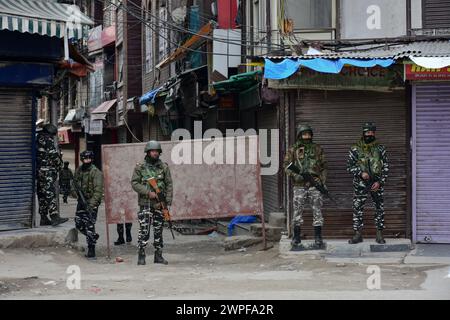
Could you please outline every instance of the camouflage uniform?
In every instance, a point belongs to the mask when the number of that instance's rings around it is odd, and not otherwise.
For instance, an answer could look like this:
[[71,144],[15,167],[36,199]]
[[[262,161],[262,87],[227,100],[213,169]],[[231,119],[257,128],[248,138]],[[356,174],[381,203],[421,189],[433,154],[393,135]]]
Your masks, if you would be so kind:
[[87,239],[87,244],[90,246],[95,246],[98,236],[95,231],[95,224],[97,217],[98,208],[101,202],[103,194],[103,177],[101,171],[93,164],[86,167],[82,165],[77,169],[74,177],[74,181],[81,189],[85,196],[87,202],[94,212],[94,214],[91,220],[80,201],[78,202],[75,220],[76,227]]
[[55,146],[53,136],[45,132],[40,132],[37,136],[37,163],[36,167],[37,171],[37,193],[39,205],[39,212],[41,218],[48,219],[47,215],[53,216],[58,215],[56,187],[55,185],[57,178],[58,172],[62,167],[62,160]]
[[[367,145],[362,138],[359,142],[351,147],[348,160],[347,171],[354,175],[353,184],[354,191],[353,204],[353,229],[358,232],[363,226],[363,211],[364,205],[368,197],[369,193],[375,205],[375,223],[378,230],[384,229],[384,213],[383,200],[384,186],[388,175],[389,167],[385,147],[376,141],[368,144]],[[380,188],[375,192],[370,191],[369,183],[364,181],[361,176],[363,172],[372,173],[380,184]],[[370,170],[368,167],[370,163]]]
[[150,226],[153,219],[154,241],[153,245],[156,250],[161,250],[163,247],[163,230],[164,218],[162,212],[159,207],[156,199],[149,199],[148,195],[152,190],[146,180],[153,177],[157,178],[157,182],[160,189],[166,196],[167,205],[170,206],[172,201],[172,182],[170,170],[167,164],[158,159],[158,160],[153,163],[147,155],[143,164],[138,163],[135,168],[131,181],[132,187],[138,194],[138,203],[140,207],[138,218],[140,225],[138,236],[138,245],[139,249],[144,249],[146,246],[150,236]]
[[[327,172],[326,167],[326,162],[324,158],[324,154],[322,149],[318,144],[312,143],[304,143],[300,138],[293,146],[289,148],[284,160],[284,165],[285,169],[292,161],[302,172],[308,173],[318,178],[325,185]],[[323,226],[324,221],[321,210],[323,203],[323,198],[321,193],[315,187],[311,187],[307,182],[303,181],[302,177],[287,169],[286,170],[287,175],[293,177],[294,191],[294,210],[293,223],[294,227],[299,226],[303,224],[303,212],[307,201],[310,201],[313,212],[313,226]]]
[[63,195],[63,199],[64,203],[67,203],[67,200],[69,195],[71,191],[71,182],[73,179],[73,174],[70,168],[69,168],[65,166],[61,171],[59,180],[60,184],[60,191]]

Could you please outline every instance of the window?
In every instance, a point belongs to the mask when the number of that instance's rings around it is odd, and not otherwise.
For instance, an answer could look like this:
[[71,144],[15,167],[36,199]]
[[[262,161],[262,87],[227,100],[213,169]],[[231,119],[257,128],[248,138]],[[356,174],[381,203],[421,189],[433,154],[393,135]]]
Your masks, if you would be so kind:
[[153,68],[153,31],[151,27],[153,22],[151,16],[150,12],[151,10],[151,2],[150,2],[146,10],[146,15],[145,36],[145,57],[146,73],[149,73]]
[[160,7],[159,14],[159,24],[158,22],[159,30],[159,58],[160,60],[164,58],[167,53],[168,41],[168,27],[169,27],[166,22],[167,22],[167,12],[166,7]]
[[286,0],[285,5],[285,14],[287,19],[292,19],[294,23],[294,29],[311,29],[332,28],[332,0]]
[[117,48],[118,52],[118,82],[119,84],[123,82],[123,76],[124,60],[123,47],[121,46]]

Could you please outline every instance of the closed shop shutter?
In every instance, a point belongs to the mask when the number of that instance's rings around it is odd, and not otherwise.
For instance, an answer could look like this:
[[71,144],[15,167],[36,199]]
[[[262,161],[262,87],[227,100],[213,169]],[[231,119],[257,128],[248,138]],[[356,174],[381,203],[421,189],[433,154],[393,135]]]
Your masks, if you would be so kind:
[[415,201],[413,201],[413,211],[415,211],[415,220],[416,230],[414,239],[418,242],[450,243],[450,165],[450,83],[416,85],[413,89],[413,100],[415,98],[415,107],[413,111],[413,138],[415,151],[413,155],[413,178],[415,182],[413,186],[413,194],[415,194]]
[[[323,211],[325,220],[324,233],[325,237],[340,238],[352,236],[352,198],[353,194],[352,177],[346,170],[348,155],[351,145],[357,142],[362,134],[362,124],[367,121],[374,121],[378,127],[377,137],[380,142],[386,146],[390,165],[390,171],[385,190],[386,232],[387,237],[406,236],[407,180],[407,163],[408,159],[407,146],[407,111],[404,91],[392,93],[383,93],[364,91],[335,91],[305,90],[292,93],[296,100],[295,121],[297,126],[300,123],[309,123],[314,128],[314,141],[323,147],[328,165],[328,179],[327,184],[330,192],[337,202],[338,206],[326,200]],[[364,215],[364,224],[363,235],[368,236],[374,236],[376,231],[374,225],[372,203],[368,199]],[[304,232],[306,236],[313,236],[311,209],[307,209],[305,216]]]
[[[273,175],[262,175],[262,182],[263,204],[264,212],[266,219],[271,212],[276,212],[280,211],[279,193],[278,174]],[[257,114],[257,123],[258,129],[274,129],[278,128],[278,117],[277,108],[272,106],[265,106],[264,108],[258,109]],[[270,131],[267,140],[270,144]],[[269,154],[271,154],[270,145],[268,149]]]
[[423,28],[450,28],[450,0],[423,0]]
[[0,204],[0,230],[8,230],[32,227],[33,199],[33,167],[33,149],[34,143],[32,117],[32,97],[30,93],[25,91],[18,91],[0,90]]

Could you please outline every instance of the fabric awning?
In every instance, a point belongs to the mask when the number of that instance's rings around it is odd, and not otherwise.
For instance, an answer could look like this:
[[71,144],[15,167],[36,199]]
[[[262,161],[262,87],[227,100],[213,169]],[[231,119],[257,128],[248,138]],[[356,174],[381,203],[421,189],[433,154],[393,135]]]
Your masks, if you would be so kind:
[[142,96],[141,97],[139,100],[139,104],[142,105],[149,103],[147,102],[155,103],[155,99],[158,93],[163,87],[159,87],[148,92]]
[[0,0],[0,30],[18,31],[24,33],[38,34],[54,37],[64,38],[67,30],[68,38],[80,39],[87,35],[87,31],[86,27],[94,25],[94,23],[91,19],[81,12],[78,6],[54,2],[31,0]]
[[213,22],[208,22],[199,30],[197,34],[193,35],[184,43],[179,47],[171,54],[157,65],[156,66],[157,69],[161,69],[168,64],[182,58],[188,49],[193,47],[201,42],[205,40],[205,36],[209,35],[213,29]]
[[276,63],[269,59],[265,59],[264,78],[278,80],[287,78],[294,74],[301,66],[306,67],[318,72],[327,73],[333,73],[335,74],[340,73],[344,65],[348,65],[367,68],[369,67],[380,66],[386,68],[394,64],[394,59],[371,59],[367,60],[351,59],[344,58],[340,59],[331,59],[315,58],[313,59],[285,59],[280,62]]

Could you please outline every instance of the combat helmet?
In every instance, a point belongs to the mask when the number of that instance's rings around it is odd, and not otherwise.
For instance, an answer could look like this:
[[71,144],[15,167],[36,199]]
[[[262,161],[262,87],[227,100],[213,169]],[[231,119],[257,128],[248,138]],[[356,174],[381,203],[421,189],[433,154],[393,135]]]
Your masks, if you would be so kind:
[[51,135],[56,135],[57,133],[57,127],[52,124],[47,124],[43,127],[42,131]]
[[306,124],[301,124],[297,126],[296,135],[298,138],[303,132],[308,131],[312,132],[311,133],[311,135],[313,135],[313,131],[310,125]]
[[148,153],[148,151],[153,150],[159,150],[160,154],[162,151],[162,150],[160,142],[154,140],[150,140],[152,141],[147,142],[146,147],[145,145],[144,153]]

